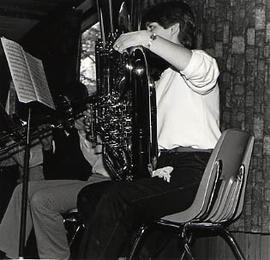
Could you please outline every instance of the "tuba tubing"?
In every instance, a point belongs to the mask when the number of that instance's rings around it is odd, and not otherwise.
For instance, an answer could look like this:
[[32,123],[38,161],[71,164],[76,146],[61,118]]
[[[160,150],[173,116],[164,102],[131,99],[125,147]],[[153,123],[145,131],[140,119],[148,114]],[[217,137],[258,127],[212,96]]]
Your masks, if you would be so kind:
[[[115,1],[113,6],[111,0],[98,0],[97,4],[99,15],[101,31],[101,37],[96,43],[96,78],[97,82],[96,101],[93,107],[94,111],[94,136],[100,136],[103,146],[103,157],[109,173],[114,180],[126,180],[131,181],[136,178],[149,177],[151,172],[155,167],[155,163],[157,155],[156,129],[155,114],[155,89],[151,86],[148,71],[148,67],[146,57],[143,48],[139,47],[129,49],[127,53],[121,54],[115,51],[112,46],[114,42],[125,29],[138,29],[140,20],[138,16],[141,12],[137,9],[134,1],[129,1],[130,6],[124,1]],[[118,13],[118,19],[115,19],[115,13]]]

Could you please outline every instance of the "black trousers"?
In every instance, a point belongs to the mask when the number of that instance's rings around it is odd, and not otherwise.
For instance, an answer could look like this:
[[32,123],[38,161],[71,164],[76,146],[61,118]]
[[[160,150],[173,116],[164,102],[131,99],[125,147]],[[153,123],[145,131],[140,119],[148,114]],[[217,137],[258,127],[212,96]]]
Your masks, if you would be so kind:
[[86,231],[83,236],[79,253],[78,258],[83,259],[116,259],[120,256],[122,251],[130,241],[133,233],[140,224],[148,223],[163,216],[181,211],[187,208],[192,204],[202,176],[210,155],[210,153],[204,152],[166,152],[161,154],[158,161],[158,168],[169,166],[175,168],[171,174],[171,179],[169,183],[158,177],[141,179],[131,182],[117,182],[111,181],[90,185],[82,189],[78,196],[78,209],[81,214],[86,225]]

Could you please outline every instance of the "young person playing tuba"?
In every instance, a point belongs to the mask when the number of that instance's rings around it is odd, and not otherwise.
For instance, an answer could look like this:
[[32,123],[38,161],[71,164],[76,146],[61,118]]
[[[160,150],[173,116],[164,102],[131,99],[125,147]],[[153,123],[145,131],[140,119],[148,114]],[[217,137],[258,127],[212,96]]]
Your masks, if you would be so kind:
[[159,152],[157,167],[150,178],[143,178],[129,182],[105,182],[84,187],[78,197],[78,209],[84,216],[87,228],[81,247],[79,258],[90,259],[116,259],[121,255],[121,251],[130,238],[130,234],[140,225],[170,214],[182,211],[189,207],[193,201],[209,157],[220,135],[219,122],[219,90],[217,82],[219,70],[215,59],[202,50],[194,49],[193,44],[196,32],[194,15],[190,7],[181,1],[158,4],[147,11],[144,17],[146,30],[123,33],[114,43],[114,49],[121,53],[125,52],[129,47],[142,46],[166,61],[171,65],[161,75],[155,85],[157,106],[157,132]]

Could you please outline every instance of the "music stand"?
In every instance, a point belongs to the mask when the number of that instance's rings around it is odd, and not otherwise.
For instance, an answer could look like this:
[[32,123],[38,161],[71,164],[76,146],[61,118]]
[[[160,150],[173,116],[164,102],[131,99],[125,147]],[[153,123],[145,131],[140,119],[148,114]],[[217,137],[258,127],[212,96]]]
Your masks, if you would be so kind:
[[24,254],[25,242],[26,223],[27,207],[28,188],[29,176],[29,162],[30,156],[31,138],[30,134],[31,126],[31,105],[29,105],[28,110],[27,128],[26,132],[24,160],[23,175],[22,191],[21,204],[21,215],[20,220],[21,218],[20,227],[20,232],[19,255],[19,259],[23,259]]
[[11,74],[12,79],[18,99],[20,102],[28,104],[28,115],[25,147],[24,162],[23,174],[22,191],[22,196],[21,213],[19,247],[19,259],[23,259],[25,243],[26,220],[27,208],[28,187],[29,175],[29,164],[30,154],[31,138],[30,134],[31,128],[31,102],[37,101],[52,109],[55,109],[55,107],[48,85],[42,61],[24,51],[24,49],[17,43],[1,36],[1,41]]

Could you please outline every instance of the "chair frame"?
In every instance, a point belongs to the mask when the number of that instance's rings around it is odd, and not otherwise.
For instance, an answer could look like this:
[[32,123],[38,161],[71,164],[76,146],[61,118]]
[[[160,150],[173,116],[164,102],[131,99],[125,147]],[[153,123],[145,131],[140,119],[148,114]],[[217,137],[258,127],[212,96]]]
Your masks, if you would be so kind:
[[[222,134],[215,148],[212,153],[203,175],[197,194],[193,203],[190,208],[184,211],[164,217],[154,222],[156,224],[176,228],[179,237],[184,243],[184,250],[181,256],[181,260],[186,256],[191,260],[195,259],[192,254],[190,246],[194,239],[193,230],[205,230],[217,232],[229,245],[237,259],[241,260],[245,259],[244,255],[232,234],[228,229],[229,225],[239,217],[242,212],[244,202],[244,198],[250,161],[254,143],[254,137],[241,130],[235,129],[227,129]],[[237,163],[237,168],[232,170],[237,172],[228,178],[231,173],[228,170],[223,172],[223,161],[219,157],[220,150],[225,146],[228,135],[240,139],[244,146],[237,156],[242,160]],[[139,229],[128,259],[130,260],[134,257],[136,250],[142,239],[146,231],[151,227],[147,225],[142,225]],[[223,181],[227,178],[227,182]]]
[[[81,231],[85,229],[85,225],[82,222],[80,218],[80,216],[77,209],[75,208],[64,214],[63,215],[63,223],[66,228],[68,239],[69,248],[70,247],[74,244],[75,240],[76,238],[77,240],[78,235]],[[67,228],[68,225],[72,225],[74,228],[75,229],[71,232],[68,231]]]

